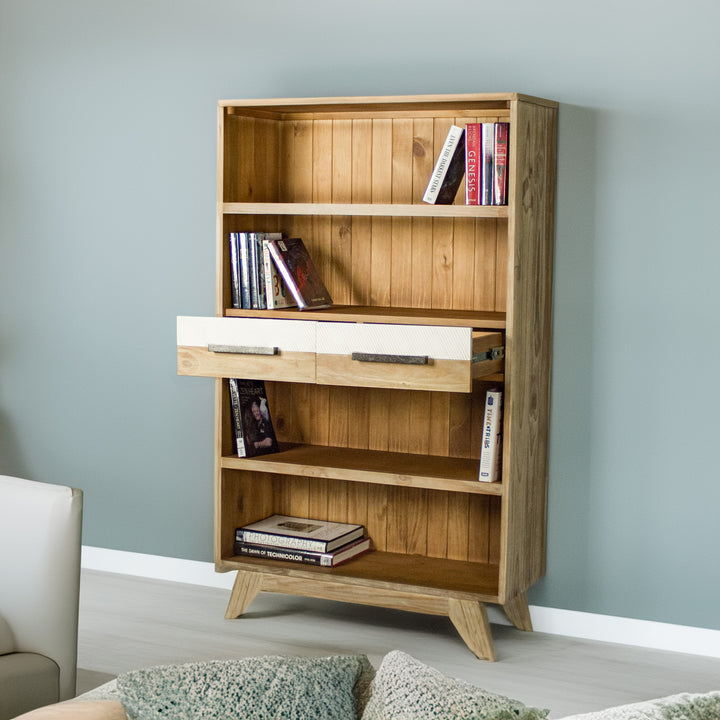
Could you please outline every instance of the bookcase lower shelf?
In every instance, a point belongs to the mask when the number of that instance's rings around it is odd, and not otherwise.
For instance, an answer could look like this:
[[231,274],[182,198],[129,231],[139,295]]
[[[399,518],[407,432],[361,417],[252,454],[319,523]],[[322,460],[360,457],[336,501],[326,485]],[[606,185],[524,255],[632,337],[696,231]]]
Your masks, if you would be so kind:
[[[234,556],[221,560],[216,566],[217,571],[238,571],[225,617],[232,620],[242,615],[259,592],[275,592],[398,609],[448,617],[470,650],[481,659],[494,660],[492,637],[485,603],[500,603],[497,565],[413,556],[395,553],[373,551],[335,568],[324,568],[287,562],[263,560]],[[502,605],[509,619],[519,629],[532,630],[526,595],[522,593]]]

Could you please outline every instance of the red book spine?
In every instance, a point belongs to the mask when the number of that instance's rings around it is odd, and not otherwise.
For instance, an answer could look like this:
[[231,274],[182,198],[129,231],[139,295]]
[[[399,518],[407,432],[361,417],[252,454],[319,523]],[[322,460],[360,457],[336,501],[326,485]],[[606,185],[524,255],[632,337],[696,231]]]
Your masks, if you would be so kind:
[[509,123],[505,122],[499,122],[495,124],[495,145],[494,168],[494,177],[493,200],[495,205],[507,205],[508,176],[508,153],[509,131]]
[[466,205],[480,205],[480,168],[481,146],[481,123],[467,123],[466,130]]
[[481,205],[493,205],[493,187],[494,141],[494,123],[483,123],[481,131],[482,138],[481,191]]

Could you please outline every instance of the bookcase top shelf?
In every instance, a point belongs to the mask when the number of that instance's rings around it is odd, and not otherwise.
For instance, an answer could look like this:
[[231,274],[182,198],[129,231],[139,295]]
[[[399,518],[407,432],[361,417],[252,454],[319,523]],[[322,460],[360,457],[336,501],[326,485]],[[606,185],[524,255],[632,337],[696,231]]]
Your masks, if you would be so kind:
[[401,96],[374,96],[366,97],[265,99],[222,100],[217,104],[230,113],[237,112],[247,114],[253,111],[266,113],[266,117],[278,117],[289,114],[298,119],[304,115],[311,117],[320,114],[344,115],[362,113],[376,115],[381,112],[391,112],[394,117],[401,117],[406,113],[431,113],[434,117],[445,112],[452,114],[469,111],[475,112],[488,110],[499,111],[508,110],[514,101],[521,101],[553,108],[557,108],[557,102],[518,93],[481,93],[475,94],[413,95]]
[[296,308],[260,310],[226,308],[225,313],[226,317],[257,317],[317,321],[393,324],[402,325],[426,325],[452,327],[468,327],[491,330],[504,330],[506,326],[506,314],[501,312],[462,310],[447,310],[443,309],[338,305],[328,308],[312,311],[300,311]]
[[507,218],[509,214],[508,205],[482,206],[474,206],[461,204],[445,205],[416,204],[310,203],[274,203],[229,202],[220,204],[221,212],[228,215],[283,215],[399,217],[473,218]]

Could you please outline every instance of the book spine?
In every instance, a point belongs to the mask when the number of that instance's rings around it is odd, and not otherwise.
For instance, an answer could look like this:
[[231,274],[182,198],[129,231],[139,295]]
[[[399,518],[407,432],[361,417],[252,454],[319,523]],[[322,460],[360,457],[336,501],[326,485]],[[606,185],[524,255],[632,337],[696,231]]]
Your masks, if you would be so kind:
[[291,550],[321,552],[327,552],[327,543],[323,541],[284,535],[273,534],[237,528],[235,542],[240,542],[278,547]]
[[234,551],[236,555],[241,555],[266,559],[296,562],[313,565],[324,566],[332,566],[332,556],[324,553],[310,552],[299,550],[251,544],[244,542],[236,541],[234,545]]
[[295,304],[288,296],[286,292],[285,284],[272,259],[268,245],[268,240],[263,240],[262,256],[263,260],[265,287],[265,292],[267,300],[267,307],[270,309],[276,309],[290,307]]
[[482,153],[481,176],[481,205],[493,205],[493,166],[494,144],[494,123],[482,123]]
[[479,473],[479,480],[483,482],[495,482],[500,479],[501,461],[502,427],[502,391],[487,391],[483,422],[483,431]]
[[241,308],[240,277],[240,262],[238,240],[238,233],[229,233],[229,240],[230,262],[230,278],[232,305],[233,308]]
[[248,248],[250,268],[250,287],[251,309],[260,309],[259,281],[258,262],[258,233],[248,233]]
[[436,204],[456,151],[464,132],[462,128],[453,125],[448,133],[440,153],[423,197],[423,201],[430,204]]
[[269,241],[268,246],[270,254],[285,283],[285,287],[289,289],[297,305],[300,310],[304,309],[307,305],[295,283],[291,273],[285,264],[280,251],[274,241]]
[[494,205],[507,205],[508,174],[508,154],[509,132],[509,123],[505,122],[495,123],[494,136],[494,178],[493,199]]
[[466,133],[465,146],[466,150],[465,187],[466,192],[465,201],[467,205],[480,205],[480,168],[481,146],[481,123],[468,123],[465,129]]
[[241,288],[242,308],[248,309],[252,307],[251,301],[250,286],[249,248],[248,239],[248,233],[238,233],[240,251],[241,273]]
[[241,410],[238,383],[237,379],[229,378],[228,384],[230,395],[231,409],[235,439],[236,450],[239,457],[245,457],[246,453],[241,415]]

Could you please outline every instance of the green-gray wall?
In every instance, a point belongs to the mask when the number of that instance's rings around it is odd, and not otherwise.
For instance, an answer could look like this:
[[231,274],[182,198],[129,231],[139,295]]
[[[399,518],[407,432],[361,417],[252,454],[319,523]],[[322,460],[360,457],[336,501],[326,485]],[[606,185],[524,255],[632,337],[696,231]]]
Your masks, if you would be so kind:
[[529,597],[537,605],[720,629],[720,473],[718,466],[720,387],[720,237],[716,214],[720,184],[720,4],[715,0],[578,2],[574,0],[436,0],[292,0],[0,0],[0,471],[85,489],[85,545],[206,561],[212,560],[212,381],[176,377],[175,316],[213,313],[216,101],[220,98],[517,91],[560,101],[548,569]]

